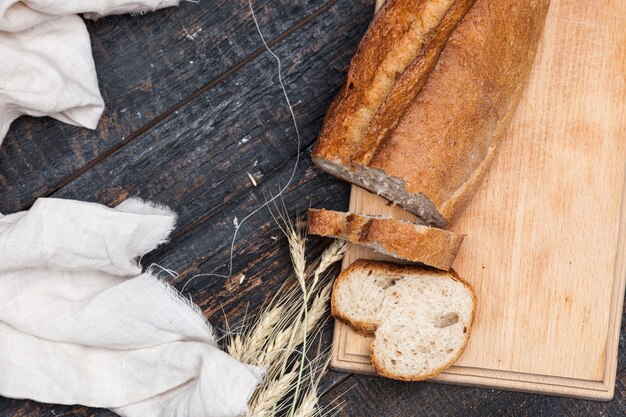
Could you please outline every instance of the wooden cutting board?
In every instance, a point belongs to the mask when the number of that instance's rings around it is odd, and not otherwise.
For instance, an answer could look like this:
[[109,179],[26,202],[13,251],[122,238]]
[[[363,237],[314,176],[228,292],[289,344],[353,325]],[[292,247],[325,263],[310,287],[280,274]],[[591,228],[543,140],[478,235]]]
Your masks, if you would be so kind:
[[[617,352],[626,277],[626,1],[552,0],[543,38],[529,85],[492,169],[468,208],[451,228],[467,235],[453,268],[473,285],[478,296],[477,317],[468,347],[455,365],[434,380],[440,382],[604,400],[613,398],[617,364]],[[332,367],[337,370],[360,373],[373,373],[369,358],[369,341],[339,322],[335,325]],[[350,211],[372,214],[389,213],[404,219],[411,219],[412,215],[357,187],[352,188]],[[358,258],[383,258],[368,250],[352,247],[345,259],[344,267]]]

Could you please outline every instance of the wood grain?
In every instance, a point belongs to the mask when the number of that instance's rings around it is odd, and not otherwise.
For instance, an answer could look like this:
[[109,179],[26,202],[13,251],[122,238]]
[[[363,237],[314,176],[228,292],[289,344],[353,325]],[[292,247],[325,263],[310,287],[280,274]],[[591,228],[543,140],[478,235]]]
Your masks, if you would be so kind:
[[[150,130],[156,123],[172,115],[185,102],[202,94],[265,52],[251,17],[246,0],[212,0],[208,2],[182,2],[179,6],[140,16],[110,16],[88,24],[99,83],[106,107],[97,129],[93,131],[63,124],[48,118],[21,117],[14,123],[0,149],[0,212],[6,213],[26,209],[39,195],[48,195],[87,169]],[[266,39],[273,44],[334,4],[337,0],[274,0],[271,7],[263,6],[262,2],[253,2]]]
[[[468,347],[455,366],[437,379],[446,382],[609,400],[613,395],[617,365],[617,352],[626,273],[626,210],[624,206],[626,155],[626,142],[622,138],[626,123],[626,84],[625,79],[626,3],[615,1],[601,10],[592,2],[567,2],[562,0],[552,2],[542,43],[528,88],[490,174],[469,207],[452,229],[467,235],[454,268],[474,285],[479,300],[477,320]],[[339,323],[335,331],[336,342],[333,366],[337,369],[372,373],[369,363],[369,342]],[[405,218],[410,215],[361,189],[353,188],[350,210],[372,214],[393,213]],[[372,254],[355,248],[346,262]]]
[[[268,181],[277,168],[293,168],[293,157],[314,142],[326,109],[343,80],[345,68],[371,16],[369,12],[347,13],[350,3],[344,0],[332,6],[307,26],[285,38],[275,46],[276,53],[283,59],[285,83],[292,100],[302,139],[300,149],[297,148],[292,121],[275,76],[276,65],[270,54],[264,54],[248,63],[235,75],[224,80],[140,137],[54,193],[53,197],[85,199],[113,205],[132,194],[171,206],[179,215],[175,234],[185,233],[208,217],[227,209],[229,203],[251,193],[261,205],[268,191]],[[244,218],[246,212],[233,212],[229,221],[231,226],[233,217]],[[255,176],[258,187],[253,186],[247,173]],[[332,31],[333,25],[341,25],[346,30]],[[319,43],[307,43],[314,36]]]
[[626,372],[622,371],[617,378],[615,399],[610,402],[593,401],[508,391],[502,391],[434,383],[407,383],[376,377],[360,375],[351,377],[336,387],[322,398],[322,405],[337,402],[346,404],[339,414],[340,417],[464,417],[472,416],[481,417],[535,417],[539,416],[552,417],[594,417],[599,416],[616,417],[626,415]]
[[[276,78],[276,64],[267,53],[259,54],[189,103],[178,106],[180,110],[143,133],[57,191],[54,196],[100,202],[112,205],[134,194],[170,205],[180,213],[176,237],[166,246],[142,259],[145,266],[155,263],[176,269],[181,277],[169,281],[180,289],[197,273],[226,273],[235,215],[241,218],[264,202],[267,195],[286,183],[294,166],[296,153],[302,152],[302,159],[293,184],[285,198],[286,205],[303,213],[313,204],[346,210],[349,186],[334,180],[314,168],[309,157],[311,143],[315,140],[326,108],[342,83],[347,65],[371,17],[371,8],[364,2],[359,4],[359,13],[350,13],[355,1],[343,0],[331,3],[309,23],[290,33],[290,27],[277,35],[279,41],[273,46],[282,59],[285,81],[294,106],[302,137],[301,149],[296,148],[292,123]],[[280,286],[291,270],[287,247],[267,210],[263,210],[243,226],[235,247],[234,270],[248,277],[240,285],[239,276],[227,279],[205,277],[191,280],[184,290],[204,311],[218,330],[225,329],[225,314],[230,323],[238,323],[245,314],[254,314]],[[80,407],[40,404],[30,401],[0,399],[0,416],[36,416],[75,415],[114,416],[111,412]],[[330,241],[316,238],[309,247],[310,256],[315,257]],[[346,376],[334,372],[323,381],[321,389],[329,389]],[[229,31],[243,31],[249,15],[228,22]],[[43,148],[53,148],[56,144],[42,132],[32,132]],[[16,204],[10,197],[16,188],[0,188],[0,202]],[[41,195],[36,187],[22,187],[21,194],[31,199]],[[74,164],[79,159],[74,151],[63,154],[63,163]],[[268,10],[269,14],[288,12],[275,2]],[[258,187],[253,187],[245,171],[257,176]],[[322,346],[331,344],[329,328]],[[263,10],[259,12],[262,26],[267,19]],[[34,153],[31,157],[36,162],[43,155]],[[215,30],[221,26],[220,22],[210,22]],[[138,92],[127,92],[131,99]]]
[[[158,105],[150,116],[161,120],[145,128],[144,120],[132,125],[132,116],[112,118],[104,128],[86,136],[79,130],[61,131],[62,124],[42,119],[22,118],[19,135],[26,134],[38,147],[14,149],[9,154],[20,162],[8,167],[3,145],[0,149],[0,174],[9,182],[0,184],[0,212],[22,209],[60,178],[74,177],[54,195],[113,204],[131,192],[172,205],[182,213],[176,239],[142,259],[146,266],[154,262],[177,269],[181,277],[170,281],[180,288],[196,273],[224,272],[233,217],[249,212],[264,201],[264,193],[286,182],[294,163],[295,146],[278,147],[281,140],[293,145],[290,125],[275,78],[275,69],[266,57],[245,55],[257,39],[245,10],[245,1],[226,2],[218,0],[196,4],[182,3],[183,9],[171,9],[171,13],[184,13],[167,23],[157,14],[141,17],[119,16],[96,23],[104,28],[90,27],[93,43],[98,42],[100,66],[110,59],[114,76],[101,73],[101,87],[120,100],[107,111],[118,112],[124,102],[150,107],[152,101],[167,100],[171,107]],[[257,11],[265,34],[275,39],[288,76],[286,80],[300,124],[304,125],[302,163],[287,197],[287,205],[303,212],[310,206],[347,210],[350,186],[318,171],[310,162],[308,145],[316,138],[324,111],[344,80],[345,69],[372,15],[373,0],[317,2],[299,1],[258,3]],[[610,404],[426,383],[404,384],[378,378],[329,371],[322,381],[323,404],[345,401],[341,416],[375,417],[390,416],[581,416],[616,416],[626,414],[626,348],[622,346],[616,396]],[[268,212],[262,211],[245,225],[237,243],[234,270],[248,276],[241,285],[235,279],[197,278],[184,289],[203,309],[218,330],[225,328],[225,317],[235,323],[247,312],[253,313],[280,285],[290,270],[289,259],[279,235]],[[0,417],[115,417],[111,411],[77,406],[54,405],[0,397]],[[153,69],[161,75],[153,90],[142,91],[108,84],[127,78],[141,83],[142,68],[148,69],[160,50],[167,57],[187,43],[194,46],[176,56],[193,56],[194,66],[181,59],[167,70]],[[263,165],[259,187],[253,188],[241,168],[256,157]],[[185,22],[201,22],[202,30],[194,42],[176,35]],[[195,80],[201,80],[202,93],[183,103],[169,89],[176,85],[185,94],[198,91]],[[98,147],[128,136],[135,136],[107,156]],[[312,257],[330,241],[311,236],[309,249]],[[214,58],[209,53],[209,42],[201,36],[212,37],[219,47]],[[132,51],[120,61],[113,60],[122,48]],[[186,126],[196,119],[203,136]],[[124,44],[118,44],[120,33],[130,35]],[[248,144],[236,145],[246,134],[250,132]],[[211,61],[196,66],[200,54]],[[324,347],[332,341],[328,332],[322,340]],[[93,157],[103,157],[97,164],[89,165]],[[323,8],[322,13],[301,24],[306,19]],[[224,117],[231,123],[214,124]],[[219,155],[220,145],[230,154]],[[253,87],[258,85],[260,98],[255,95]],[[132,65],[123,65],[124,60],[132,60]],[[252,85],[240,88],[238,82]],[[18,135],[11,143],[19,144]],[[221,66],[222,60],[232,66]]]

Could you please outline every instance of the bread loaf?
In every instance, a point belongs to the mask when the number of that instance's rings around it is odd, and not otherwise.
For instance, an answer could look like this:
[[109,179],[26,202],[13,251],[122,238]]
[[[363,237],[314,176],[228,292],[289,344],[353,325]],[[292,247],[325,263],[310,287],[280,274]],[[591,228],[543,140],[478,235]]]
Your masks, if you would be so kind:
[[308,209],[308,232],[313,234],[343,239],[375,250],[381,253],[413,262],[417,262],[443,270],[450,269],[463,240],[464,236],[445,230],[380,216],[371,216],[320,209]]
[[313,151],[313,159],[322,169],[383,196],[417,215],[429,224],[444,227],[455,217],[471,197],[493,158],[517,105],[530,72],[550,0],[420,0],[388,0],[375,17],[350,66],[347,83],[336,98],[326,117],[322,131]]
[[340,274],[334,284],[331,302],[333,316],[363,333],[375,336],[371,346],[371,361],[377,373],[390,378],[415,381],[433,377],[449,367],[459,357],[467,343],[474,317],[475,297],[472,288],[453,272],[445,272],[414,266],[404,266],[383,262],[358,260]]

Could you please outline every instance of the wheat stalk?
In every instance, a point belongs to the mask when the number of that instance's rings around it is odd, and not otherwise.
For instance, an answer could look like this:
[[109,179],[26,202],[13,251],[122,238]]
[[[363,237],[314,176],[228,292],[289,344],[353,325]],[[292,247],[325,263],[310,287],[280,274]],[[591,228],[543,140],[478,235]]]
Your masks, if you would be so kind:
[[303,397],[303,399],[298,408],[294,413],[292,417],[312,417],[315,415],[328,415],[332,414],[333,410],[325,410],[328,412],[318,408],[318,400],[317,391],[324,371],[327,367],[330,361],[328,355],[318,355],[316,364],[311,367],[317,368],[317,372],[313,371],[311,373],[311,382],[307,392]]
[[272,362],[277,355],[284,354],[285,351],[289,351],[303,343],[305,329],[315,329],[324,317],[326,312],[332,286],[330,282],[316,295],[307,313],[307,318],[306,327],[304,321],[295,322],[289,327],[282,330],[269,339],[268,343],[263,351],[258,357],[257,365],[267,368]]
[[300,405],[292,416],[296,417],[313,417],[317,408],[318,400],[316,390],[310,390],[304,397]]
[[232,344],[228,346],[228,353],[243,362],[255,364],[263,348],[272,335],[272,330],[278,323],[283,315],[285,310],[283,306],[276,306],[262,313],[256,325],[244,341],[242,335],[237,335]]
[[291,226],[289,224],[287,237],[290,250],[290,255],[294,270],[295,275],[303,291],[306,292],[306,258],[305,254],[306,244],[306,238],[301,233]]
[[309,266],[306,260],[306,236],[299,227],[293,225],[287,220],[286,209],[283,204],[282,211],[274,201],[277,212],[272,215],[286,236],[293,270],[291,278],[285,282],[274,298],[244,332],[230,337],[227,346],[227,352],[244,363],[260,366],[265,369],[265,376],[249,403],[249,417],[274,417],[280,414],[290,417],[312,416],[321,412],[318,408],[317,389],[320,377],[327,367],[328,361],[319,362],[319,358],[327,358],[329,353],[319,354],[313,363],[308,362],[309,339],[320,336],[320,329],[327,316],[333,276],[328,272],[331,265],[342,259],[348,244],[338,241],[334,242]]
[[312,286],[314,289],[319,279],[321,274],[327,271],[329,267],[340,260],[342,260],[348,247],[348,242],[341,240],[335,240],[330,246],[325,249],[320,259],[320,261],[314,273],[314,280]]
[[242,335],[237,334],[228,344],[226,350],[229,355],[236,359],[243,362],[244,351],[243,346],[243,339]]
[[289,231],[288,239],[291,257],[294,268],[295,275],[301,287],[303,301],[298,318],[298,322],[303,321],[303,326],[302,330],[297,326],[293,326],[293,331],[290,340],[289,347],[294,347],[301,343],[294,343],[294,338],[298,338],[301,334],[302,354],[302,359],[299,372],[295,384],[293,399],[289,413],[290,416],[293,415],[299,396],[301,385],[302,376],[304,372],[304,360],[306,357],[307,346],[308,320],[307,314],[308,308],[308,302],[310,294],[307,290],[305,273],[306,265],[305,249],[306,245],[306,238],[301,235],[291,224],[285,224]]
[[312,329],[316,327],[324,317],[327,310],[330,293],[332,287],[332,283],[329,283],[316,295],[307,311],[306,319],[298,323],[296,327],[295,337],[292,343],[293,346],[297,346],[303,343],[307,328],[308,329]]
[[266,417],[271,415],[270,413],[275,409],[280,401],[292,387],[294,381],[298,375],[298,371],[294,370],[290,372],[282,375],[273,380],[270,380],[268,384],[262,387],[262,389],[256,394],[251,403],[250,410],[248,416],[251,417]]
[[266,348],[259,357],[258,365],[267,368],[272,365],[271,364],[275,362],[277,357],[285,354],[286,349],[290,341],[292,332],[292,327],[281,330],[271,339]]

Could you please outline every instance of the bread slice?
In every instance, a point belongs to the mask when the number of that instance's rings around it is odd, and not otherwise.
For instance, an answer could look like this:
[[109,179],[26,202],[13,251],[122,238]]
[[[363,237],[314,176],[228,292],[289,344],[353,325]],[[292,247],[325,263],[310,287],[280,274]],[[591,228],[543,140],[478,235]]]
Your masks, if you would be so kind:
[[414,262],[420,263],[444,270],[450,269],[463,240],[464,236],[445,230],[381,216],[372,216],[319,209],[308,209],[308,233],[343,239],[375,250],[384,254]]
[[[404,59],[395,82],[383,90],[374,82],[364,78],[361,83],[341,91],[324,123],[324,127],[313,152],[313,161],[325,171],[376,193],[416,214],[429,224],[444,227],[457,216],[473,195],[493,159],[516,108],[531,70],[550,0],[477,0],[473,2],[453,2],[432,33],[417,43],[422,46],[414,56],[414,61],[407,65]],[[391,62],[380,66],[382,72],[398,59],[385,53],[395,46],[385,39],[385,32],[401,14],[418,26],[424,15],[406,13],[406,4],[416,4],[410,0],[398,0],[390,2],[379,12],[359,47],[357,57],[379,53]],[[368,65],[354,58],[348,74],[358,74]],[[366,118],[357,122],[345,113],[357,115],[366,114]],[[358,98],[376,96],[375,101]]]
[[452,271],[446,272],[415,266],[407,266],[377,261],[358,260],[340,274],[334,284],[331,302],[333,316],[366,335],[375,335],[371,347],[371,361],[377,373],[390,378],[411,381],[423,380],[435,376],[453,364],[461,354],[468,341],[473,321],[476,301],[472,288]]

